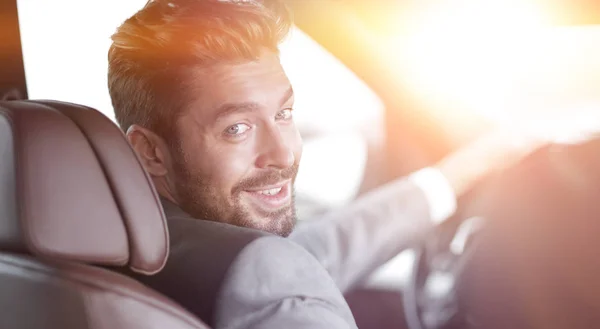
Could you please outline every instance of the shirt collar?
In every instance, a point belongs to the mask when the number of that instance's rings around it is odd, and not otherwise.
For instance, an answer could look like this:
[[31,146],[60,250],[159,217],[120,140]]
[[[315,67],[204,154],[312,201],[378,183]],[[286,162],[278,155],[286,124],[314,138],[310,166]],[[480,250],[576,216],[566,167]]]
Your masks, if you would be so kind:
[[167,218],[176,217],[190,217],[190,215],[188,214],[177,205],[169,200],[161,196],[160,199],[164,212]]

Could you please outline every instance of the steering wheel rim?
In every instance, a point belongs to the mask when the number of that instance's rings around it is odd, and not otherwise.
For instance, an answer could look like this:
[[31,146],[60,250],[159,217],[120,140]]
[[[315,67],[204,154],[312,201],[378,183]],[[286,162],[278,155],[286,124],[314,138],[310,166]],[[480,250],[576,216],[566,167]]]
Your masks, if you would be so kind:
[[[459,311],[457,296],[457,291],[459,279],[475,249],[474,245],[476,233],[481,230],[485,222],[482,217],[471,217],[456,223],[459,225],[450,225],[439,227],[430,237],[414,250],[415,255],[412,268],[407,283],[403,292],[404,301],[403,305],[406,321],[409,329],[425,329],[442,328],[448,323],[464,322]],[[432,241],[439,245],[432,246],[427,243]],[[452,237],[448,243],[446,236]],[[435,284],[436,279],[442,284]]]
[[424,329],[422,321],[420,317],[420,312],[418,300],[418,294],[417,283],[419,272],[417,268],[421,266],[424,252],[424,248],[421,247],[414,250],[414,259],[412,269],[409,276],[407,284],[403,291],[403,305],[405,317],[407,323],[408,329]]

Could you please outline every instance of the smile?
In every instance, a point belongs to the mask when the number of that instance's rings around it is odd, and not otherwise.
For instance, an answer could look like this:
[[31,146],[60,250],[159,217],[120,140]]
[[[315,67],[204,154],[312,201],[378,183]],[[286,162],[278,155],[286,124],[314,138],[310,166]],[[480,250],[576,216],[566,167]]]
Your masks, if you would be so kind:
[[266,211],[274,211],[289,205],[291,202],[291,180],[272,185],[244,191],[254,206]]
[[260,193],[260,194],[272,196],[277,194],[281,192],[283,188],[284,187],[278,187],[280,188],[275,188],[267,190],[259,191],[256,193]]

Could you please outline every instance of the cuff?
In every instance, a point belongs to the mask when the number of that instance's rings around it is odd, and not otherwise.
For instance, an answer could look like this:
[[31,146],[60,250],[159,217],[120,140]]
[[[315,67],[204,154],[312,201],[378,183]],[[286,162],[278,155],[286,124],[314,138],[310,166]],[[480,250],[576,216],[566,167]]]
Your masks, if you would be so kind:
[[433,222],[437,224],[444,221],[454,214],[457,208],[457,198],[454,190],[447,179],[442,173],[442,172],[434,168],[429,167],[420,170],[410,175],[408,178],[411,181],[421,189],[425,196],[429,205],[431,218]]

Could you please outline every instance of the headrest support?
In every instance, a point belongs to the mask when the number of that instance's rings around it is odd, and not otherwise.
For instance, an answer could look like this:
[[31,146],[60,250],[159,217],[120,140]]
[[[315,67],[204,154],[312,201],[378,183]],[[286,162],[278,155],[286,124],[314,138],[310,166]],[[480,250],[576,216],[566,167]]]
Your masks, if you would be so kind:
[[159,198],[148,176],[118,127],[97,110],[77,105],[51,101],[12,101],[0,103],[0,250],[31,254],[40,257],[65,260],[105,266],[127,266],[136,272],[150,275],[160,271],[166,262],[169,244],[166,222]]

